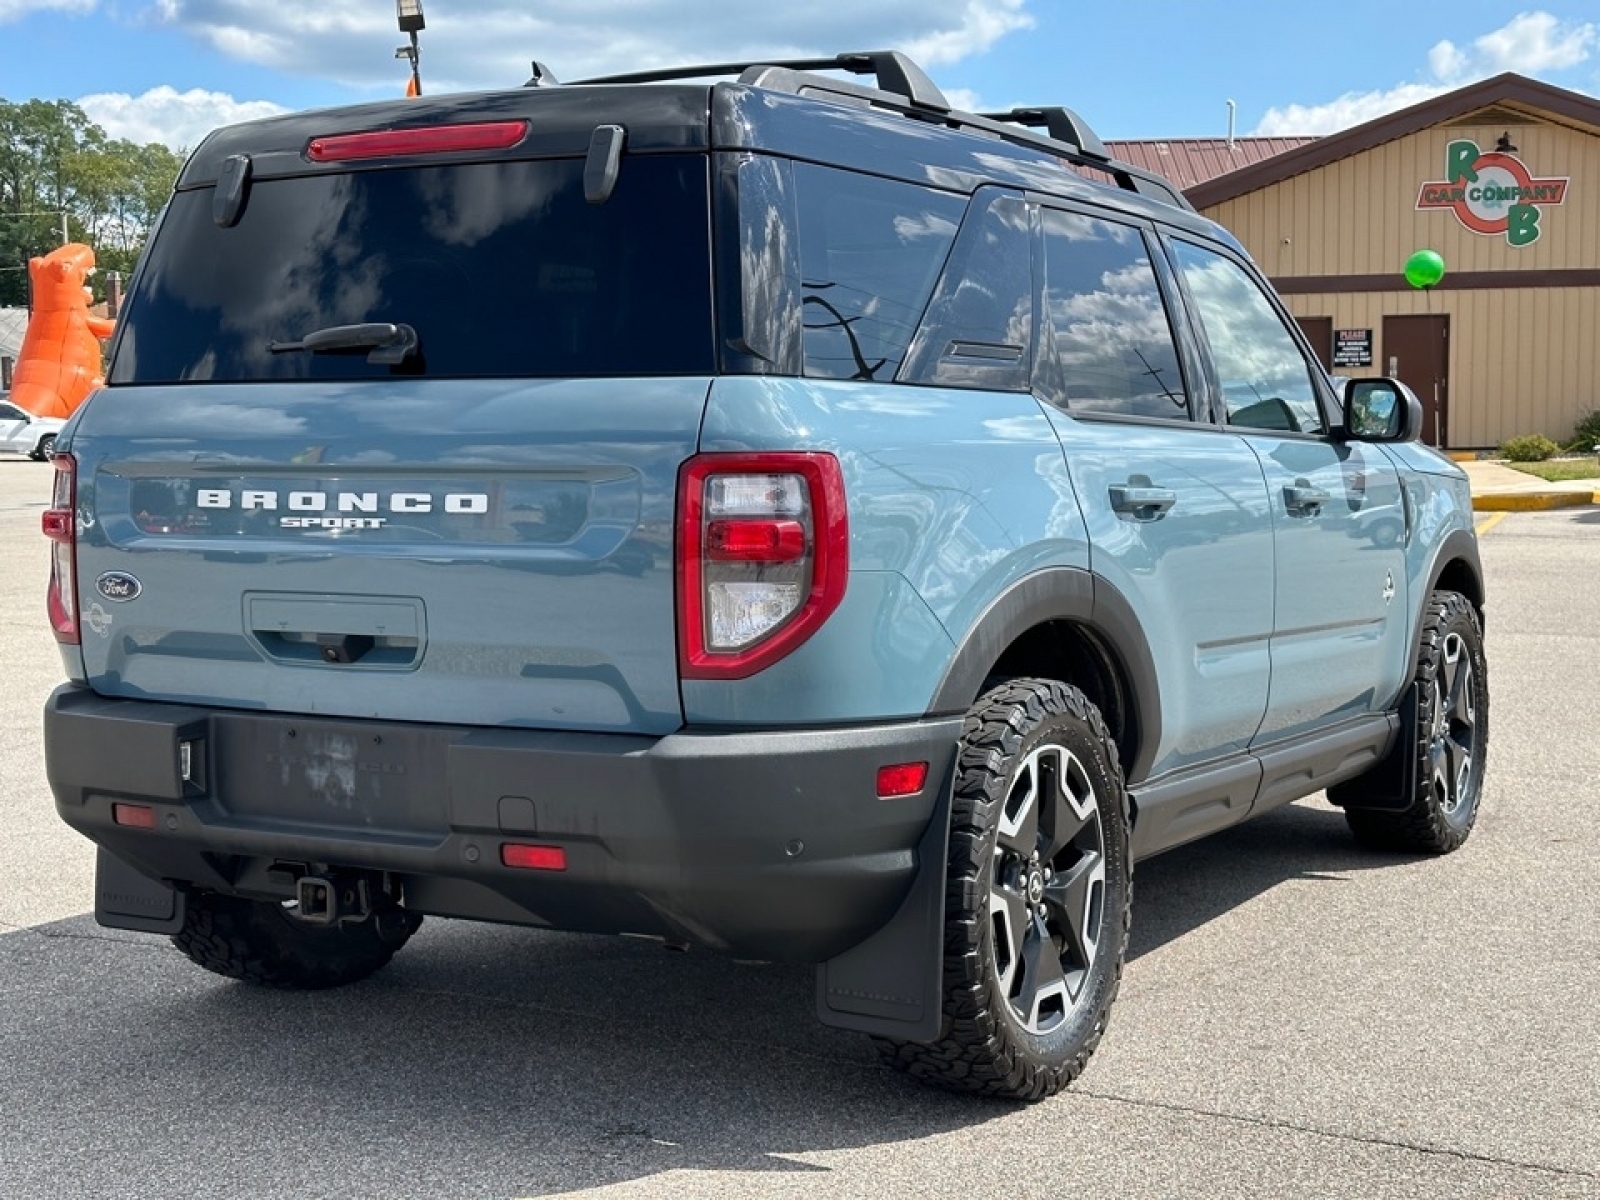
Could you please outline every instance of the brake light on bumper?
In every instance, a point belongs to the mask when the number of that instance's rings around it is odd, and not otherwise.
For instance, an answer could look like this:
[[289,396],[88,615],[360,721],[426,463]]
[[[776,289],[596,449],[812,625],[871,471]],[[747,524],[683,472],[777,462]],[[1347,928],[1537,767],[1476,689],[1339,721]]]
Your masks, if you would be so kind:
[[843,481],[837,458],[825,453],[774,452],[742,454],[704,454],[688,460],[679,475],[678,552],[680,673],[684,678],[735,679],[750,676],[791,652],[814,633],[843,600],[848,572],[848,529]]
[[61,644],[80,644],[80,629],[76,593],[76,518],[75,514],[76,462],[69,453],[54,456],[55,475],[51,505],[42,515],[41,526],[43,534],[51,540],[51,572],[47,592],[47,608],[55,637]]

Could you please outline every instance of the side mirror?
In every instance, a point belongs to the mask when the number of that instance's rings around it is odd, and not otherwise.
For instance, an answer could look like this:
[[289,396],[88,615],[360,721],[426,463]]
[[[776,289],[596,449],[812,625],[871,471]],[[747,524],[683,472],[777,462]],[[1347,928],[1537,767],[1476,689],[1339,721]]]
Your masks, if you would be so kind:
[[1356,440],[1375,442],[1390,442],[1414,440],[1421,434],[1422,412],[1420,401],[1405,385],[1397,380],[1385,378],[1347,379],[1341,396],[1345,429],[1348,436]]

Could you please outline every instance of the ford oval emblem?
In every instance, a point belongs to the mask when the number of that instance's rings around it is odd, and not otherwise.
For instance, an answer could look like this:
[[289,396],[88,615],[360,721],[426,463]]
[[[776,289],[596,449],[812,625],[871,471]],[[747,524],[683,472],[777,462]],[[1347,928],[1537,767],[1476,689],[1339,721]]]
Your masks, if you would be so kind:
[[133,575],[122,572],[113,571],[104,573],[97,578],[96,587],[100,594],[110,601],[119,602],[131,601],[139,595],[142,589],[139,581]]

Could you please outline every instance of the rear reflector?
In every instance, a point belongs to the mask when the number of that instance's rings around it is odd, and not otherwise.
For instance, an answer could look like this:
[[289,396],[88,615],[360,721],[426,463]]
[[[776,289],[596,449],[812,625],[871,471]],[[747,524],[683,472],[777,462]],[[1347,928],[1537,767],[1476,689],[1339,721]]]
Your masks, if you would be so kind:
[[529,129],[526,121],[477,123],[333,135],[311,139],[305,156],[316,163],[388,157],[400,157],[452,152],[508,149],[522,141]]
[[113,820],[117,825],[142,829],[154,829],[156,825],[156,814],[154,809],[148,806],[124,803],[114,803],[112,807]]
[[539,870],[564,871],[567,865],[564,847],[507,843],[502,845],[501,862],[508,867]]
[[891,798],[914,795],[922,791],[927,777],[928,762],[916,762],[881,767],[877,774],[877,794],[879,798]]

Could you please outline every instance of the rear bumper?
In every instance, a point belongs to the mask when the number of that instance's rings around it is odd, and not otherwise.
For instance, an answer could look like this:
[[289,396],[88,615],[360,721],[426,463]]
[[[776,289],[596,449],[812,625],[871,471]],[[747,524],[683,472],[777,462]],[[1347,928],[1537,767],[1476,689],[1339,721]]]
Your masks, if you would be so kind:
[[[663,936],[751,957],[820,963],[859,943],[894,917],[918,870],[917,849],[951,777],[961,718],[842,729],[756,732],[686,731],[660,738],[292,717],[107,697],[67,684],[47,702],[44,726],[47,770],[63,820],[145,874],[180,886],[269,898],[290,896],[295,866],[388,872],[413,911],[571,930]],[[880,801],[875,792],[880,766],[927,761],[929,782],[917,796]],[[562,848],[566,870],[534,871],[502,866],[501,847],[509,841]],[[153,830],[114,823],[115,803],[137,803],[155,810]]]

